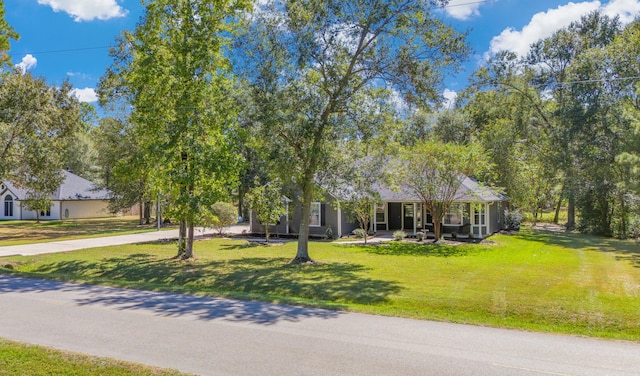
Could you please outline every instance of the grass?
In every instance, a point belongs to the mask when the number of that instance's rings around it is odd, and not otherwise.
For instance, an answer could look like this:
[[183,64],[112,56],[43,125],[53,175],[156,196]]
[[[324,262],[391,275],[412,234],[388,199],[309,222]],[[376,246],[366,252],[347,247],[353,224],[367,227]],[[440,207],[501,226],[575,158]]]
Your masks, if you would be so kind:
[[287,262],[295,255],[295,242],[277,246],[252,246],[241,240],[212,239],[196,242],[196,260],[184,262],[170,259],[176,252],[175,244],[143,244],[37,256],[4,258],[0,261],[14,263],[16,270],[4,272],[39,278],[112,285],[123,287],[289,303],[349,311],[531,330],[640,341],[640,247],[633,242],[574,234],[555,233],[525,229],[514,235],[494,235],[489,244],[427,244],[400,242],[365,246],[323,242],[310,243],[311,255],[322,263],[314,265],[292,265]]
[[0,246],[16,245],[85,238],[91,238],[115,235],[120,235],[152,231],[156,230],[155,225],[139,225],[139,221],[138,217],[113,217],[109,218],[65,220],[41,221],[39,224],[34,221],[0,221]]
[[102,375],[123,376],[130,375],[143,376],[150,375],[154,376],[185,375],[176,371],[156,368],[105,358],[82,355],[74,353],[55,350],[49,348],[24,344],[6,340],[0,338],[0,375],[29,375],[33,376],[56,375],[74,375],[79,376],[88,375]]

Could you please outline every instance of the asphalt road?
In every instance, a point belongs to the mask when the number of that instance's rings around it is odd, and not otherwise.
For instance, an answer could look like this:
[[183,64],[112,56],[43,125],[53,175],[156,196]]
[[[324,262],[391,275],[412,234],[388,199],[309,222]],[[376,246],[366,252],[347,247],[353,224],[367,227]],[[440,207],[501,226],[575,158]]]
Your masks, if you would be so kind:
[[281,305],[130,290],[35,280],[0,275],[0,337],[152,365],[205,375],[571,375],[579,376],[640,375],[640,344],[535,333],[312,309]]

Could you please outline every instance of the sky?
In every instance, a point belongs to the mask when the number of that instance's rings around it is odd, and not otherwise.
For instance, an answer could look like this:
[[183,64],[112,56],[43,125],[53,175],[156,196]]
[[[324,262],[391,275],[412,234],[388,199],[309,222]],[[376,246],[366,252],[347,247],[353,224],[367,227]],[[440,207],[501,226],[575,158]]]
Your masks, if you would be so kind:
[[[116,37],[122,30],[133,30],[143,14],[143,8],[138,0],[4,0],[6,21],[21,35],[19,41],[13,41],[9,52],[15,65],[24,71],[30,71],[34,76],[45,77],[50,85],[59,85],[65,80],[69,80],[74,88],[74,93],[81,101],[96,104],[97,100],[95,90],[100,78],[112,61],[108,54],[109,46],[113,45]],[[502,50],[512,50],[523,56],[531,43],[549,36],[555,31],[567,26],[589,12],[600,10],[610,16],[619,16],[624,25],[640,15],[640,0],[565,1],[561,0],[450,0],[449,5],[440,12],[439,17],[459,31],[468,33],[468,41],[473,49],[473,53],[465,64],[463,72],[447,76],[442,94],[450,101],[456,98],[456,93],[468,85],[468,76],[492,55]]]

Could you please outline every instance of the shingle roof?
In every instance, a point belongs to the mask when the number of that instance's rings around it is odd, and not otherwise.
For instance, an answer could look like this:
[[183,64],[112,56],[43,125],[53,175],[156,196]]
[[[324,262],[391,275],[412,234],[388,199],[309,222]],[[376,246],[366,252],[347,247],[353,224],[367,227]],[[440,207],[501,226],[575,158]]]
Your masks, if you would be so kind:
[[[504,201],[509,199],[507,196],[498,192],[494,189],[482,186],[473,179],[465,176],[455,196],[454,201],[465,202],[489,202]],[[380,198],[384,201],[420,201],[420,198],[412,190],[405,186],[401,186],[397,189],[392,189],[383,184],[378,184],[373,188],[380,194]]]
[[[64,179],[61,185],[48,199],[55,201],[74,200],[107,200],[110,196],[110,191],[103,189],[97,189],[95,184],[77,175],[65,170],[63,171]],[[26,199],[27,191],[21,188],[19,188],[10,182],[5,182],[6,187],[15,195],[18,200]]]

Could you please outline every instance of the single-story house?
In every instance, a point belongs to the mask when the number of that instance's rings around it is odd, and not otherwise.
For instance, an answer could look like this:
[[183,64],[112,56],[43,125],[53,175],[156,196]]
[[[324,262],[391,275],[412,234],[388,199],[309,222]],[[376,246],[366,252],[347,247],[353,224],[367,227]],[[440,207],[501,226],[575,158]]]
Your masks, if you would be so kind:
[[[68,171],[63,171],[64,179],[59,188],[48,199],[52,202],[49,210],[39,212],[40,219],[48,220],[91,218],[108,217],[113,215],[108,211],[109,190],[97,189],[93,183]],[[0,220],[23,220],[36,219],[38,213],[23,206],[21,202],[27,198],[27,191],[17,187],[9,181],[0,182],[0,200],[3,204],[0,208]]]
[[[442,231],[445,237],[474,238],[484,238],[504,228],[504,211],[509,201],[508,197],[492,189],[482,186],[471,178],[465,177],[456,194],[453,205],[443,218]],[[407,188],[401,188],[396,191],[381,184],[374,187],[380,196],[380,204],[373,208],[370,228],[371,232],[404,230],[408,235],[415,235],[419,232],[433,234],[432,218],[417,195]],[[351,234],[353,230],[359,227],[356,221],[341,209],[336,197],[327,193],[323,200],[312,203],[309,232],[310,236],[325,236],[332,234],[335,238]],[[289,210],[276,226],[270,226],[270,234],[288,236],[297,236],[300,222],[300,208]],[[250,220],[250,228],[252,233],[264,234],[263,227],[252,214]],[[291,209],[296,205],[289,205]]]

